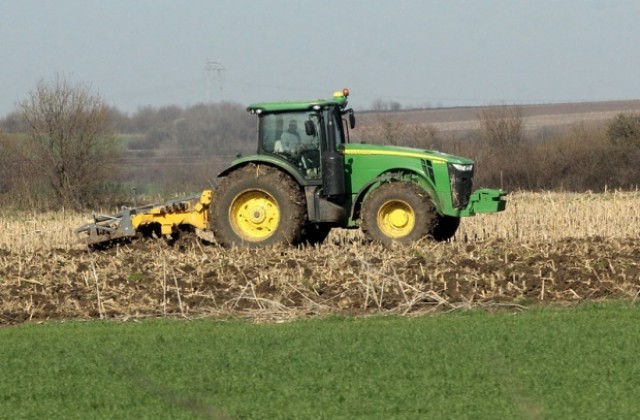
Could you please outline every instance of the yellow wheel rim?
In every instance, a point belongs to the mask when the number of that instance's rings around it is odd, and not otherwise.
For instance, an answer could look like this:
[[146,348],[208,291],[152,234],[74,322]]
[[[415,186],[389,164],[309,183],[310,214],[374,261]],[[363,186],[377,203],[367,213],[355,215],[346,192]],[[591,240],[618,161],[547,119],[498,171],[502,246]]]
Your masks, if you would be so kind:
[[229,216],[233,230],[244,240],[252,242],[259,242],[265,240],[274,234],[279,225],[280,219],[280,210],[276,201],[271,195],[263,191],[257,190],[245,191],[234,198],[229,210]]
[[406,202],[399,200],[392,200],[384,203],[379,209],[377,215],[377,223],[382,233],[389,238],[401,238],[406,236],[415,228],[415,214],[413,208]]

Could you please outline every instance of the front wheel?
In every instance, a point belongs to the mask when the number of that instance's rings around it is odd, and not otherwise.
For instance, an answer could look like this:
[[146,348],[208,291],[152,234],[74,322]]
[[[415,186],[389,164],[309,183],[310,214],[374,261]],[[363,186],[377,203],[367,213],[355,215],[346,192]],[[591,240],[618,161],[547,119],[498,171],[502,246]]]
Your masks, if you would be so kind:
[[275,168],[263,165],[250,164],[233,172],[222,180],[215,192],[211,223],[215,239],[224,246],[239,245],[253,247],[259,247],[280,244],[290,245],[299,243],[306,214],[304,197],[298,185],[291,177]]
[[437,214],[433,203],[427,192],[413,182],[389,182],[381,185],[377,188],[365,199],[362,209],[362,230],[367,237],[375,241],[388,245],[394,242],[407,244],[431,235],[433,229],[435,225]]

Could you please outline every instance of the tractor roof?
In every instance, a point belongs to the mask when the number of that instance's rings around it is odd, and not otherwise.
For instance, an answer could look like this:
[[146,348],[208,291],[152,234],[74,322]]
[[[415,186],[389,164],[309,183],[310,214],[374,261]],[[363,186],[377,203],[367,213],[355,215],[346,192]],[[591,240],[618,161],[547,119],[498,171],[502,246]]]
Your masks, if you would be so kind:
[[303,111],[313,109],[321,109],[333,105],[337,105],[343,108],[346,106],[349,93],[348,88],[334,93],[332,99],[320,99],[300,101],[267,102],[250,104],[247,108],[247,111],[254,113],[270,112]]

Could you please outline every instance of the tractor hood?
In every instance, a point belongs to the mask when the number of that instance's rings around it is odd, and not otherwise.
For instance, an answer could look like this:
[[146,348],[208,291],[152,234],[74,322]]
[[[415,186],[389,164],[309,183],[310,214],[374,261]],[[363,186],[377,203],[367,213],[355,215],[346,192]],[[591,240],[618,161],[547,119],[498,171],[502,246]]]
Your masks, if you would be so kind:
[[473,161],[467,158],[457,156],[431,150],[413,148],[407,147],[383,145],[365,144],[345,144],[344,149],[345,155],[373,155],[395,157],[405,157],[421,159],[444,163],[463,164],[473,164]]

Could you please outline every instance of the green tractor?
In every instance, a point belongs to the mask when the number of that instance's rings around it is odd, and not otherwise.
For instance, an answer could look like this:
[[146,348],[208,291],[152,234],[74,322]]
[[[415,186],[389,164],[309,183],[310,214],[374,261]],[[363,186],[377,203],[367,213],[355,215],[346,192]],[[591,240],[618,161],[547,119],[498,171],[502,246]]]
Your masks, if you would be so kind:
[[213,239],[221,245],[259,247],[280,244],[322,244],[332,228],[361,229],[370,240],[387,245],[397,242],[405,244],[425,238],[444,241],[453,237],[459,225],[461,217],[503,211],[506,205],[504,191],[489,189],[472,190],[473,164],[471,160],[434,151],[402,147],[349,143],[349,130],[355,127],[354,111],[346,108],[348,93],[346,89],[335,93],[331,99],[293,102],[258,103],[249,106],[248,111],[258,116],[258,145],[256,154],[238,158],[219,175],[220,181],[214,191],[206,190],[200,195],[142,207],[124,208],[118,215],[98,215],[75,231],[91,247],[140,236],[164,236],[170,239],[184,229],[194,229],[207,239],[213,232]]
[[461,217],[503,211],[506,205],[503,190],[481,189],[472,192],[473,160],[433,151],[402,147],[349,143],[349,130],[356,126],[353,109],[346,109],[349,90],[345,89],[327,100],[257,103],[246,108],[258,117],[258,145],[256,154],[239,158],[220,174],[221,181],[215,190],[210,212],[210,225],[216,241],[224,245],[262,246],[276,244],[321,243],[333,228],[360,228],[370,240],[388,245],[393,242],[408,243],[427,237],[440,241],[448,240],[456,233]]

